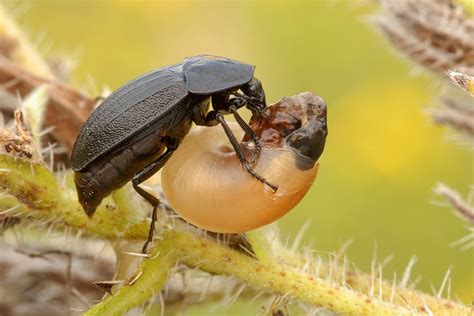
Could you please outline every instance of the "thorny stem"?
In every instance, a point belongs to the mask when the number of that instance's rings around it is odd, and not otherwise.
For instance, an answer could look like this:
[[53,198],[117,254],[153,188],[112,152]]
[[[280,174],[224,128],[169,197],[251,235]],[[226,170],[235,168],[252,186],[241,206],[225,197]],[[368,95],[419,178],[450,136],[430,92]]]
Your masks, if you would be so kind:
[[[361,281],[357,282],[358,275],[351,275],[352,282],[340,283],[320,276],[315,273],[303,272],[297,263],[291,264],[270,257],[260,260],[254,258],[245,253],[234,250],[211,239],[190,232],[185,225],[177,224],[173,227],[159,222],[159,230],[162,234],[160,241],[155,242],[151,259],[145,260],[139,271],[143,274],[131,285],[119,290],[120,296],[112,296],[99,305],[92,315],[117,313],[139,305],[159,292],[170,269],[177,261],[210,273],[232,276],[255,288],[287,297],[291,300],[307,303],[315,307],[323,307],[339,313],[356,314],[413,314],[430,311],[445,314],[468,314],[468,308],[455,302],[429,296],[412,290],[395,288],[396,295],[403,296],[403,300],[395,300],[391,304],[385,297],[377,298],[367,295],[366,287],[357,288],[358,284],[365,284],[366,276],[360,277]],[[135,240],[145,240],[148,234],[148,221],[138,217],[131,199],[127,199],[119,192],[114,195],[115,202],[110,198],[104,202],[92,220],[87,219],[77,202],[74,191],[66,186],[61,187],[51,172],[43,165],[5,155],[0,155],[0,187],[22,204],[20,207],[11,210],[7,215],[39,220],[52,221],[112,240],[126,239]],[[12,198],[1,198],[0,205],[2,210],[12,206]],[[257,245],[251,236],[250,242]],[[263,252],[257,251],[257,258]],[[113,216],[120,212],[120,216]],[[152,256],[160,252],[159,256]]]
[[[107,198],[103,204],[99,207],[97,213],[92,221],[88,219],[75,197],[76,193],[71,189],[59,186],[54,176],[45,166],[25,160],[17,159],[8,155],[0,155],[0,187],[7,190],[9,194],[14,196],[20,203],[21,207],[11,210],[7,215],[33,218],[33,219],[60,222],[65,225],[110,239],[122,238],[133,239],[142,239],[148,232],[148,222],[144,219],[138,219],[133,213],[128,216],[113,216],[114,212],[118,212],[111,198]],[[11,199],[5,199],[9,206],[12,202]],[[3,198],[0,203],[3,208]]]
[[[328,280],[333,283],[348,287],[360,293],[367,294],[369,297],[374,296],[381,300],[389,302],[395,305],[414,308],[419,311],[432,312],[436,315],[453,313],[455,315],[460,312],[449,300],[429,295],[401,285],[395,281],[391,281],[383,280],[376,276],[368,274],[358,273],[340,261],[344,261],[344,258],[336,258],[331,262],[317,262],[300,253],[296,253],[278,245],[274,247],[279,260],[284,264],[294,267],[306,266],[305,270],[322,279]],[[372,295],[367,293],[374,293]]]
[[409,310],[376,300],[371,300],[361,294],[344,287],[335,286],[322,279],[315,278],[290,267],[271,262],[264,262],[256,260],[223,245],[219,245],[202,238],[183,232],[171,232],[170,237],[181,261],[186,264],[214,274],[232,275],[251,286],[282,295],[287,295],[292,299],[297,300],[315,306],[329,309],[337,313],[342,313],[364,315],[383,315],[412,314]]
[[256,229],[247,233],[246,234],[247,239],[252,246],[252,249],[257,259],[263,262],[270,262],[274,260],[273,249],[269,240],[268,239],[268,230],[267,232],[268,227],[264,227],[262,228]]
[[102,301],[83,314],[87,316],[100,315],[122,315],[129,310],[144,303],[155,295],[160,292],[168,277],[171,269],[177,262],[176,254],[174,250],[175,247],[172,239],[160,241],[150,254],[151,257],[147,260],[144,260],[137,273],[130,279],[128,284],[120,289],[115,293]]

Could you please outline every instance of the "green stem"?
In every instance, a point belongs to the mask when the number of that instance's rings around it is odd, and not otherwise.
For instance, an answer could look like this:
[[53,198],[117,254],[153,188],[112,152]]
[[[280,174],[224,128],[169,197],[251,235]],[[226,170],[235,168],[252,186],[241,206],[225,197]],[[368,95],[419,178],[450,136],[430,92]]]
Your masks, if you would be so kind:
[[337,313],[356,315],[416,315],[407,309],[380,301],[374,298],[370,298],[354,291],[301,272],[295,269],[270,262],[266,263],[258,261],[244,254],[215,243],[204,238],[195,236],[184,232],[172,232],[173,245],[181,262],[213,274],[230,275],[235,277],[252,286],[274,293],[284,295],[288,294],[290,298],[318,307],[326,308]]
[[250,231],[245,234],[248,240],[252,247],[252,249],[258,259],[263,262],[271,262],[274,258],[273,249],[270,240],[269,240],[271,232],[269,227],[263,227]]
[[[159,291],[165,281],[171,267],[178,261],[210,273],[232,276],[257,289],[282,295],[289,295],[290,299],[303,302],[315,307],[323,307],[335,312],[344,314],[383,315],[426,313],[429,309],[433,313],[447,315],[466,315],[470,312],[467,307],[449,300],[429,296],[413,290],[395,287],[395,298],[391,304],[384,293],[381,299],[367,295],[366,279],[371,276],[353,275],[345,283],[319,275],[302,272],[296,262],[294,267],[278,258],[282,253],[273,245],[267,244],[278,253],[265,252],[263,236],[258,232],[250,237],[256,247],[258,260],[214,241],[190,232],[186,226],[177,221],[171,231],[166,231],[167,224],[159,224],[158,229],[162,232],[161,241],[152,253],[160,255],[144,261],[141,269],[143,273],[134,284],[119,290],[120,296],[115,295],[92,309],[98,315],[105,310],[107,315],[121,312],[139,305]],[[0,207],[11,206],[15,200],[21,202],[21,207],[9,212],[7,216],[15,216],[39,220],[62,221],[65,225],[109,239],[128,239],[143,240],[147,237],[149,221],[136,215],[138,207],[120,193],[114,194],[116,205],[111,197],[106,199],[93,218],[89,220],[77,202],[75,193],[71,188],[59,186],[53,174],[44,166],[27,160],[15,159],[8,155],[0,155],[0,187],[16,199],[1,197]],[[331,264],[326,263],[322,270],[327,269]],[[348,288],[344,284],[351,284],[352,290]],[[290,259],[298,259],[296,255],[292,255]],[[383,283],[383,288],[388,288],[387,283]],[[396,298],[402,295],[402,301]]]
[[[58,222],[62,221],[66,225],[78,229],[83,229],[91,233],[110,239],[122,238],[133,239],[146,239],[150,220],[140,218],[133,212],[125,214],[123,210],[115,207],[112,198],[106,198],[92,219],[88,218],[77,201],[76,193],[72,188],[60,187],[51,171],[41,164],[22,159],[16,159],[9,155],[0,155],[0,188],[4,189],[18,200],[22,206],[11,212],[9,216],[26,216],[39,220],[54,220]],[[11,199],[1,199],[0,206],[4,207],[4,203],[12,204]]]
[[151,253],[151,258],[143,261],[138,273],[134,276],[137,278],[132,284],[124,286],[111,296],[109,296],[83,314],[87,316],[104,315],[122,315],[131,309],[145,303],[148,299],[152,298],[155,294],[160,292],[168,277],[171,269],[177,262],[173,247],[171,240],[165,240],[158,243]]

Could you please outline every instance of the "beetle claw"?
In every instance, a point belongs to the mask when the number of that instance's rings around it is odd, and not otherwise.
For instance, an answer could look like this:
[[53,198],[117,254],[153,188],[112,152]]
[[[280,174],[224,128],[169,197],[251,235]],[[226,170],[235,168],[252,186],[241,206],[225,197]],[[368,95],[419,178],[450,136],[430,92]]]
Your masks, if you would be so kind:
[[255,148],[253,149],[250,157],[249,160],[250,163],[253,164],[257,161],[260,156],[261,152],[261,147],[259,146],[255,146]]

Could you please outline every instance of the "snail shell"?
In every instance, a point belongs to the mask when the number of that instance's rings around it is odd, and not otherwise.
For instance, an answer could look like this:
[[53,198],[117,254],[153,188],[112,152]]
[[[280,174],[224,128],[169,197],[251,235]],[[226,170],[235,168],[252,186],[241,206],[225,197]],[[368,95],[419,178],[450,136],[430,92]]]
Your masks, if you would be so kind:
[[[221,126],[214,127],[195,127],[186,137],[162,170],[162,184],[163,190],[171,206],[188,222],[206,230],[223,233],[238,233],[248,231],[270,223],[287,213],[299,202],[308,190],[316,177],[318,166],[315,159],[303,155],[287,144],[292,142],[278,140],[273,136],[266,140],[262,138],[262,152],[253,167],[255,171],[270,182],[279,186],[277,192],[253,178],[243,168]],[[240,139],[245,135],[236,123],[229,123],[235,136]],[[251,148],[243,141],[243,147],[250,157]],[[265,126],[258,131],[268,131],[271,127]],[[301,132],[301,122],[296,125]],[[282,139],[287,141],[291,134]],[[299,131],[295,127],[291,131]]]

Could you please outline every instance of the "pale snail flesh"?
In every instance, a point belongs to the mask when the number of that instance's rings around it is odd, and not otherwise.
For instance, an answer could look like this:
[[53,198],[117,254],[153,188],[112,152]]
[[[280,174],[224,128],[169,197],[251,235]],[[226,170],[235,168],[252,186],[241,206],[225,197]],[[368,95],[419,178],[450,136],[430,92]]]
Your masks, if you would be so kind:
[[[326,114],[326,107],[322,98],[314,94],[308,92],[284,98],[267,108],[264,118],[255,116],[251,120],[250,125],[260,138],[263,149],[253,165],[254,170],[270,182],[279,186],[277,192],[255,179],[244,170],[224,132],[220,126],[212,127],[196,127],[186,137],[162,170],[162,187],[168,201],[178,214],[188,222],[208,231],[223,233],[242,233],[266,225],[281,217],[289,211],[301,200],[312,184],[316,176],[319,165],[317,161],[323,150],[327,133]],[[236,123],[230,125],[237,138],[243,139],[242,146],[250,158],[253,149],[247,143],[248,138]]]

